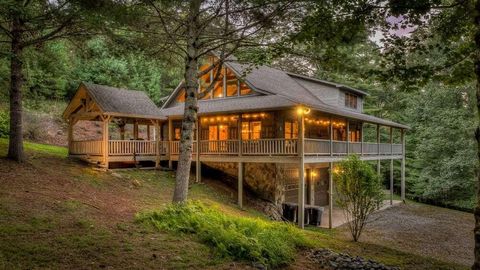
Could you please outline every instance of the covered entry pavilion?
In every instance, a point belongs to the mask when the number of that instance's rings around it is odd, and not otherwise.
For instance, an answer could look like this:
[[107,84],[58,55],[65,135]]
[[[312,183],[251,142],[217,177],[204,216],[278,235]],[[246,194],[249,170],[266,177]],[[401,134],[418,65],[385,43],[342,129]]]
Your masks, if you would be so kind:
[[[158,167],[163,154],[167,152],[162,148],[160,126],[162,122],[166,120],[158,108],[144,92],[123,89],[82,82],[73,98],[63,113],[63,118],[68,122],[68,142],[69,156],[79,158],[99,165],[108,168],[110,162],[126,162],[153,161]],[[74,126],[80,121],[94,121],[101,122],[101,139],[89,140],[83,140],[79,138],[74,138]],[[126,126],[130,124],[133,128],[132,137],[126,138]],[[145,133],[142,139],[139,135],[139,129],[142,125]]]

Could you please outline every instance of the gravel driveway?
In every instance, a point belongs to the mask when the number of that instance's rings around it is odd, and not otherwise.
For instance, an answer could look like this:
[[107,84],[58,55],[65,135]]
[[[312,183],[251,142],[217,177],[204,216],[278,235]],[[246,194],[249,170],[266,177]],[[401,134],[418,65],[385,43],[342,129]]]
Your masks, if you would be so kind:
[[[448,261],[469,266],[473,263],[473,250],[474,246],[473,235],[474,219],[473,214],[432,206],[415,203],[408,203],[395,206],[373,214],[371,219],[372,223],[368,224],[359,241],[378,244],[400,250],[425,256],[433,257],[443,261]],[[339,228],[343,237],[350,238],[347,226],[345,225]]]

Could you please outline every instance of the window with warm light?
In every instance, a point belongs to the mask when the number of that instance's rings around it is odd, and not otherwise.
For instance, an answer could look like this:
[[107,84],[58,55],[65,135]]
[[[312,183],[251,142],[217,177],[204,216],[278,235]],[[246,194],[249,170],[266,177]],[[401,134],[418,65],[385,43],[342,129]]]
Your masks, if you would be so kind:
[[247,122],[242,122],[242,132],[241,130],[242,136],[242,140],[257,140],[261,138],[261,134],[262,128],[261,121],[245,121]]
[[181,128],[174,128],[174,140],[180,140],[181,138]]
[[298,138],[298,123],[295,121],[285,121],[284,126],[284,133],[285,139],[294,139]]

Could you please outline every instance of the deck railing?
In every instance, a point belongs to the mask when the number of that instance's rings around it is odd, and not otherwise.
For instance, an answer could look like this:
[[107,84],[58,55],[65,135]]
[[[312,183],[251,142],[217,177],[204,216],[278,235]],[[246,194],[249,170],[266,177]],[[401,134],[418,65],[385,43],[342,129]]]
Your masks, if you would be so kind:
[[[207,140],[201,141],[199,146],[200,154],[207,155],[238,155],[265,156],[298,155],[298,139],[260,139],[258,140]],[[316,139],[306,138],[304,144],[304,153],[308,156],[340,156],[349,154],[370,155],[401,155],[403,150],[402,144],[356,142],[334,141],[330,144],[330,140]],[[110,140],[108,144],[108,153],[113,156],[132,155],[156,155],[158,150],[160,155],[170,154],[178,156],[180,148],[179,141],[161,141],[157,143],[156,141],[132,140]],[[74,155],[102,155],[102,141],[90,140],[92,141],[75,141],[71,142],[70,153]],[[197,142],[193,141],[192,153],[196,153],[197,147]]]
[[102,141],[94,140],[90,140],[86,141],[72,141],[70,145],[70,154],[79,155],[101,155],[103,154],[102,147]]

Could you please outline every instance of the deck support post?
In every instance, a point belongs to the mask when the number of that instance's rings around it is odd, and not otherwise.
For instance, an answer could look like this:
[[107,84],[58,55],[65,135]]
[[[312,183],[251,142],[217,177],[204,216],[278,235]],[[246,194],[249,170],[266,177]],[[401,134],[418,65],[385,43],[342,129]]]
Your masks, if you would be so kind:
[[405,141],[406,143],[405,136],[405,131],[403,128],[401,131],[402,150],[401,171],[401,199],[405,204],[405,165],[406,161],[405,152]]
[[244,168],[244,163],[242,162],[238,162],[238,206],[241,208],[243,208],[243,186]]
[[169,169],[171,169],[173,168],[172,155],[172,151],[173,129],[172,120],[170,119],[168,119],[168,156],[169,157],[168,161],[168,165]]
[[332,221],[333,213],[333,162],[330,162],[329,165],[329,189],[328,193],[329,207],[329,228],[332,229],[333,227],[333,219]]
[[200,152],[200,119],[201,118],[197,117],[196,126],[196,132],[195,130],[196,136],[196,145],[195,149],[196,153],[196,182],[199,183],[201,182],[201,171]]
[[299,130],[299,138],[298,142],[299,144],[298,151],[300,160],[299,165],[299,177],[298,200],[298,226],[303,229],[305,225],[304,223],[305,205],[305,174],[304,151],[304,115],[305,114],[301,113],[298,118],[299,124],[298,122]]
[[314,169],[312,168],[306,170],[307,172],[307,200],[309,205],[314,205],[315,203],[314,183],[313,174]]
[[150,141],[151,139],[150,129],[150,125],[148,123],[147,126],[147,140]]
[[[394,171],[393,173],[394,167],[394,162],[393,157],[390,161],[390,205],[393,205],[393,201],[394,185]],[[393,129],[394,128],[390,127],[390,145],[391,153],[389,154],[393,155]]]

